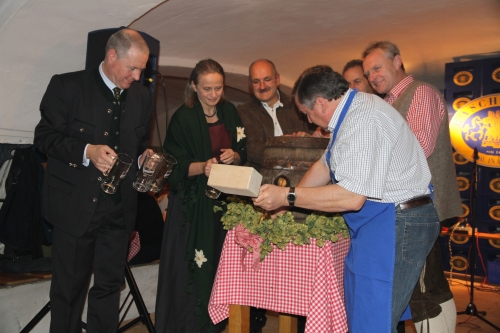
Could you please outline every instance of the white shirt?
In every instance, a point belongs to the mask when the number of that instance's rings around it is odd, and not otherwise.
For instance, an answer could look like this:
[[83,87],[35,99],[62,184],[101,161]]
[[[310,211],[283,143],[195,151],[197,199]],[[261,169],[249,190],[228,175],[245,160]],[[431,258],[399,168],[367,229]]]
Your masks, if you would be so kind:
[[277,120],[276,109],[279,107],[283,107],[283,105],[280,101],[280,98],[279,91],[277,91],[278,97],[278,101],[271,107],[265,102],[261,102],[263,106],[272,118],[274,126],[274,136],[282,136],[283,132],[279,123],[278,118]]
[[[330,164],[339,185],[351,192],[366,196],[369,200],[386,203],[401,203],[415,197],[427,194],[431,176],[424,153],[421,147],[403,117],[391,106],[375,95],[358,92],[355,96],[340,128],[332,148]],[[342,109],[351,90],[350,88],[345,94],[334,113],[328,127],[331,132],[335,129]],[[326,165],[326,158],[323,154],[322,160]]]

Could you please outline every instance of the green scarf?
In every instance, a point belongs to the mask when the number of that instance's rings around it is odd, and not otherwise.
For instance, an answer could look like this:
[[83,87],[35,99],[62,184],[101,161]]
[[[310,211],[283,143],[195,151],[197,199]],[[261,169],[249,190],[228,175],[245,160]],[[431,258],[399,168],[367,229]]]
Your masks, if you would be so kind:
[[[214,214],[213,207],[215,202],[204,194],[208,179],[204,174],[192,177],[188,177],[189,164],[196,162],[204,162],[213,157],[208,126],[202,107],[198,102],[191,108],[182,105],[173,115],[168,129],[164,147],[166,151],[177,159],[178,163],[169,178],[169,182],[183,201],[182,211],[185,215],[186,221],[177,221],[181,223],[190,223],[190,229],[185,257],[188,262],[191,273],[190,286],[186,292],[192,292],[192,283],[194,283],[199,299],[195,312],[198,317],[198,329],[203,328],[210,320],[208,312],[208,305],[215,273],[218,263],[214,263],[214,235],[213,226]],[[237,127],[244,128],[234,105],[227,101],[218,107],[217,116],[224,124],[226,130],[232,133],[232,149],[237,152],[246,150],[246,139],[241,137],[238,142]],[[195,262],[195,254],[201,255],[201,250],[206,261],[201,261],[201,267]]]

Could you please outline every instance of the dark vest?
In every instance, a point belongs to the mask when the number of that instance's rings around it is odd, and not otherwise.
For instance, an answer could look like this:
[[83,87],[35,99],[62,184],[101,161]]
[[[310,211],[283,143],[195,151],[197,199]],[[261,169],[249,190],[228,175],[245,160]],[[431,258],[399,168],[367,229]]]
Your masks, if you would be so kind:
[[[431,181],[434,188],[434,203],[437,210],[440,221],[450,218],[459,216],[463,214],[456,176],[455,168],[452,156],[452,150],[449,129],[448,113],[445,108],[445,113],[439,129],[438,135],[435,147],[431,156],[427,159],[432,176]],[[410,105],[416,90],[419,86],[424,85],[429,86],[439,94],[442,104],[446,105],[442,94],[434,87],[424,82],[415,80],[407,87],[396,101],[392,104],[406,120]]]

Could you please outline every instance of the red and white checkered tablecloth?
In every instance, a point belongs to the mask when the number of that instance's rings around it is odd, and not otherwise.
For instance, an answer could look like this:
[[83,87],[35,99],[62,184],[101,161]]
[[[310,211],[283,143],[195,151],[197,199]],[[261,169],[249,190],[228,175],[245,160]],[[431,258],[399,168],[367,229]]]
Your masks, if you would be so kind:
[[296,315],[307,316],[305,333],[312,332],[332,333],[347,332],[347,320],[345,311],[343,282],[344,260],[349,248],[350,240],[342,239],[335,243],[328,242],[321,248],[315,245],[315,239],[311,239],[311,245],[297,246],[289,244],[283,252],[276,248],[260,264],[260,269],[256,272],[252,267],[252,253],[247,253],[244,260],[246,271],[242,269],[241,256],[243,249],[234,242],[234,229],[227,234],[211,296],[209,307],[209,313],[214,323],[218,323],[229,316],[229,304],[246,305]]

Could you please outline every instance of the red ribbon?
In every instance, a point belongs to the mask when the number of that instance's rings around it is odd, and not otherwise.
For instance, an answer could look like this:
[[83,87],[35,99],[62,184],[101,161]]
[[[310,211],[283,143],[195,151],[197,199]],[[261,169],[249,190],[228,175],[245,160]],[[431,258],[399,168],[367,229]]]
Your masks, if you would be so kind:
[[245,257],[249,247],[252,248],[253,254],[253,264],[252,266],[255,271],[258,271],[260,267],[260,246],[264,240],[260,236],[250,233],[247,229],[246,230],[240,222],[235,228],[235,243],[243,248],[241,258],[241,264],[244,271],[246,268],[244,261]]

